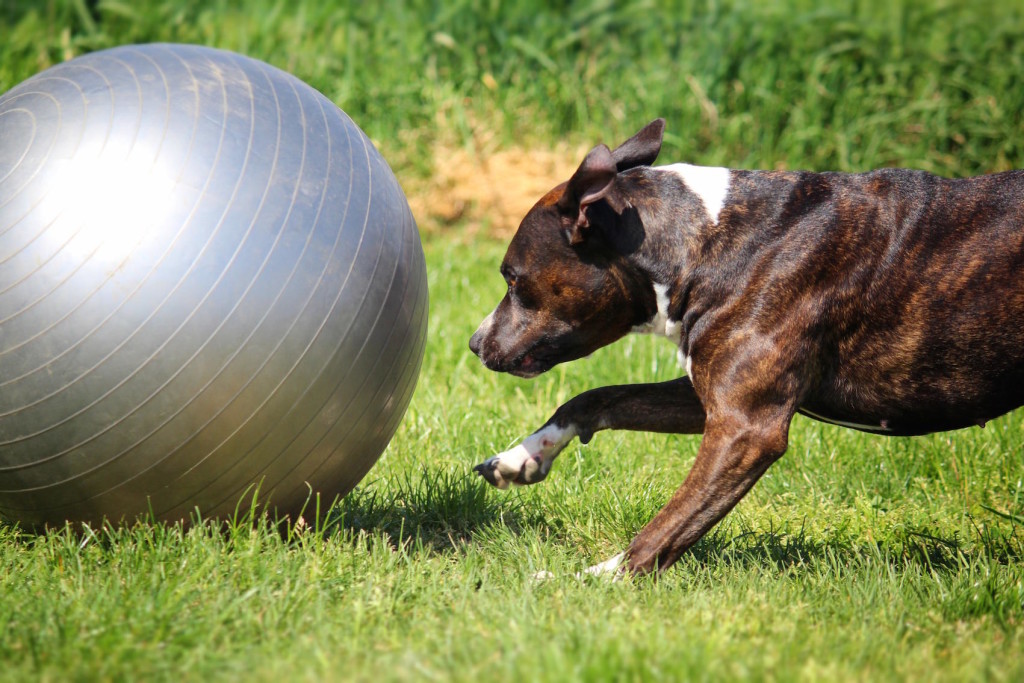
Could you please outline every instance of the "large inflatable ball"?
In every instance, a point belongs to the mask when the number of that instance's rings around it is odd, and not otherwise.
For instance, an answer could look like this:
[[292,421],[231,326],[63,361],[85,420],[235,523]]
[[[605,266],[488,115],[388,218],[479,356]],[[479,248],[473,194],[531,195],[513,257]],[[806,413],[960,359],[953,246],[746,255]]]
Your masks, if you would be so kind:
[[253,502],[295,515],[315,493],[329,500],[350,490],[374,464],[391,439],[410,401],[424,352],[428,302],[423,251],[409,206],[391,170],[362,131],[329,100],[290,74],[238,54],[195,46],[157,44],[121,47],[87,55],[48,69],[0,96],[0,517],[28,528],[142,518],[171,521],[230,516]]

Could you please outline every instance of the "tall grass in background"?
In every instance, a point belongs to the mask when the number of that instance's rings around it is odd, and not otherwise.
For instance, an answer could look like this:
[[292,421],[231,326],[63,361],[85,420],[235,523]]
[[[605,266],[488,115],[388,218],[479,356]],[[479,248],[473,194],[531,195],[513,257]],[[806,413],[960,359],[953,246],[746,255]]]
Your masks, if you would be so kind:
[[[429,231],[425,240],[431,301],[427,351],[414,400],[388,450],[362,483],[332,511],[328,529],[282,536],[268,525],[233,523],[227,531],[154,525],[32,536],[0,523],[0,681],[126,680],[553,681],[579,680],[1024,681],[1024,410],[965,431],[898,440],[795,418],[788,452],[730,515],[657,582],[578,581],[572,573],[621,550],[678,486],[697,453],[698,437],[616,432],[568,447],[542,485],[496,493],[472,473],[472,465],[525,436],[571,395],[601,384],[664,380],[680,374],[671,347],[652,338],[632,337],[529,382],[485,371],[465,347],[468,337],[505,288],[496,268],[505,246],[493,238],[463,239],[458,220],[452,236]],[[236,0],[0,0],[0,92],[58,61],[117,44],[151,41],[196,42],[239,51],[291,71],[338,103],[374,138],[404,184],[451,162],[437,151],[486,143],[539,148],[567,138],[574,144],[619,141],[656,115],[668,118],[665,159],[737,166],[858,170],[887,165],[913,166],[956,176],[1024,165],[1024,1],[730,0],[595,2]],[[530,577],[539,568],[559,577],[541,584]]]
[[888,165],[914,166],[954,176],[1024,166],[1024,5],[1019,0],[980,2],[973,0],[690,0],[659,0],[572,2],[469,0],[349,3],[320,0],[146,0],[5,0],[0,6],[0,89],[6,89],[40,69],[80,53],[127,42],[160,41],[196,42],[237,50],[280,66],[316,86],[350,113],[403,171],[427,174],[436,162],[425,150],[441,135],[468,146],[481,129],[509,143],[541,144],[567,135],[582,141],[620,140],[657,115],[669,119],[665,158],[735,166],[859,170]]

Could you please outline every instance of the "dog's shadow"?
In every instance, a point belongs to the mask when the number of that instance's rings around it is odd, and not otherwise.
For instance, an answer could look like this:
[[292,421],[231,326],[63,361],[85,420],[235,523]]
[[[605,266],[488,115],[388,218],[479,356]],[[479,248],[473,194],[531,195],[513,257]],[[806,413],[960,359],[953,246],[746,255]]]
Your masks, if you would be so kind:
[[545,525],[541,511],[527,508],[519,496],[495,495],[493,489],[474,474],[425,469],[406,474],[400,480],[383,482],[374,480],[364,482],[332,506],[326,516],[324,531],[353,536],[364,535],[385,536],[393,546],[402,546],[413,541],[431,551],[442,553],[453,552],[462,544],[469,542],[485,528],[499,525],[515,535]]
[[953,573],[980,563],[1012,564],[1024,561],[1024,540],[1018,534],[1016,528],[1001,529],[991,528],[978,530],[975,538],[968,540],[955,536],[908,530],[886,541],[872,542],[841,536],[812,537],[801,530],[795,532],[765,531],[743,531],[733,534],[716,530],[706,536],[687,552],[683,563],[691,562],[701,567],[722,566],[751,569],[768,568],[781,572],[793,570],[831,568],[839,570],[869,563],[892,568],[896,573],[915,569],[943,574]]
[[[497,525],[515,537],[538,533],[557,542],[560,536],[570,543],[566,529],[540,507],[527,505],[523,497],[512,495],[494,495],[494,490],[470,473],[423,469],[398,481],[366,482],[332,507],[328,517],[328,529],[348,535],[383,535],[396,547],[413,541],[432,552],[455,553],[461,545],[473,543],[482,532]],[[969,540],[922,530],[908,530],[885,542],[872,542],[843,535],[810,535],[802,529],[794,530],[717,528],[686,552],[679,568],[689,565],[703,569],[721,567],[799,572],[873,564],[890,567],[897,572],[919,570],[950,574],[981,562],[1018,563],[1024,560],[1024,542],[1013,525],[1009,528],[990,525]]]
[[[475,474],[453,470],[424,468],[400,475],[399,479],[365,481],[328,508],[318,523],[313,515],[306,515],[323,536],[384,536],[393,547],[405,547],[412,541],[431,553],[448,554],[460,552],[464,546],[492,536],[486,530],[500,527],[502,532],[514,536],[541,535],[554,542],[573,542],[568,526],[519,495],[498,495]],[[684,554],[675,570],[729,568],[745,570],[807,571],[874,564],[900,572],[915,570],[954,574],[966,567],[995,563],[1005,565],[1024,562],[1024,540],[1014,519],[1010,524],[986,524],[968,539],[921,530],[907,530],[884,542],[873,542],[844,535],[810,535],[802,529],[751,529],[727,524],[713,530]],[[297,538],[295,523],[287,519],[270,522],[287,538]],[[89,533],[99,542],[112,542],[128,531],[113,528],[101,533]],[[11,539],[32,544],[35,533],[10,533]],[[252,518],[242,515],[242,522],[219,526],[230,533],[230,528],[251,526]],[[81,538],[81,529],[68,527],[64,532],[70,538]],[[2,528],[15,528],[2,521]]]

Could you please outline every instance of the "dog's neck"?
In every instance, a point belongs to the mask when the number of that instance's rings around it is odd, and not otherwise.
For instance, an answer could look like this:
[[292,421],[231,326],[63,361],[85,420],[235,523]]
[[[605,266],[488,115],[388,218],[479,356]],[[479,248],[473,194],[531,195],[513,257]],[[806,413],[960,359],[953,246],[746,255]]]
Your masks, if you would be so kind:
[[[638,245],[629,257],[648,291],[642,295],[648,318],[633,330],[666,337],[688,354],[688,337],[693,325],[730,296],[730,292],[746,277],[744,269],[751,242],[756,240],[762,250],[771,250],[770,242],[782,239],[784,230],[776,219],[799,182],[800,174],[752,172],[679,163],[665,166],[640,168],[620,176],[636,218],[620,224]],[[764,231],[766,224],[775,224],[774,230]]]
[[629,208],[619,215],[615,232],[619,241],[616,250],[627,255],[640,277],[655,295],[645,298],[650,320],[636,330],[678,338],[678,330],[669,323],[673,320],[678,321],[682,311],[678,301],[670,301],[667,292],[680,293],[682,281],[687,278],[695,250],[700,251],[710,234],[729,232],[727,207],[733,172],[723,167],[706,167],[680,163],[666,166],[637,168],[620,175],[623,196],[629,197]]
[[727,168],[699,166],[683,163],[678,163],[655,168],[656,173],[669,173],[681,180],[691,195],[695,196],[699,200],[712,224],[717,224],[719,217],[727,199],[731,182],[731,170]]

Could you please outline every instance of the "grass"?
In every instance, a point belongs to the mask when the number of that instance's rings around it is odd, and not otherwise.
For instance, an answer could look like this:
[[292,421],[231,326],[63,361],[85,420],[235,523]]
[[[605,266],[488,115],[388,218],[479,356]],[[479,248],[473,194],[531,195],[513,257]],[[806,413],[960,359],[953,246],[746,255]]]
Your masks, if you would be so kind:
[[[666,379],[679,373],[671,347],[655,339],[633,337],[530,382],[486,372],[465,348],[468,336],[502,293],[497,268],[503,248],[484,224],[428,229],[425,241],[432,301],[427,353],[415,398],[394,441],[363,483],[334,509],[327,527],[285,534],[242,517],[223,532],[152,525],[33,536],[0,524],[0,681],[183,680],[732,680],[1023,680],[1024,638],[1024,413],[1018,411],[980,428],[911,439],[886,439],[796,418],[789,451],[733,513],[661,580],[617,583],[572,578],[573,571],[620,551],[680,483],[697,450],[696,437],[601,432],[589,446],[571,445],[543,484],[505,493],[488,489],[470,467],[529,433],[570,395],[601,384]],[[473,148],[486,133],[505,146],[620,139],[657,114],[670,119],[665,158],[744,166],[860,169],[893,163],[957,175],[1021,165],[1024,151],[1024,11],[1021,4],[863,0],[856,3],[653,2],[572,4],[553,9],[542,3],[372,3],[179,1],[143,3],[9,0],[0,6],[0,91],[64,57],[122,42],[178,39],[237,49],[287,68],[334,98],[378,141],[407,189],[445,162],[432,154],[436,140]],[[530,579],[539,568],[557,573],[550,583]]]
[[[496,241],[433,237],[426,241],[433,306],[427,357],[417,394],[396,439],[366,480],[334,510],[329,528],[282,536],[268,526],[239,521],[226,532],[153,526],[31,537],[0,526],[0,679],[7,680],[344,680],[646,680],[662,677],[699,680],[1019,680],[1024,673],[1024,540],[1021,535],[1024,414],[1015,413],[979,429],[898,441],[796,419],[790,451],[722,524],[659,582],[578,581],[571,573],[619,551],[677,486],[696,452],[696,437],[601,432],[589,446],[570,446],[544,484],[504,493],[489,488],[469,470],[481,457],[505,447],[540,423],[557,402],[585,388],[611,382],[667,377],[676,372],[669,345],[637,336],[530,382],[488,373],[464,351],[465,340],[502,286],[494,271],[503,246]],[[530,574],[552,569],[560,578],[538,585]]]
[[474,148],[489,133],[504,142],[543,143],[566,136],[585,142],[622,140],[656,115],[668,118],[665,158],[743,167],[804,167],[856,171],[888,165],[906,165],[958,176],[1013,166],[1024,153],[1024,91],[1017,76],[1024,70],[1024,4],[1020,0],[992,3],[957,0],[759,1],[753,0],[596,0],[580,3],[514,2],[320,2],[313,0],[146,0],[6,0],[0,7],[0,91],[46,66],[83,52],[122,43],[166,40],[210,44],[251,54],[297,74],[340,104],[379,143],[387,158],[410,174],[429,174],[436,161],[423,151],[439,139]]

